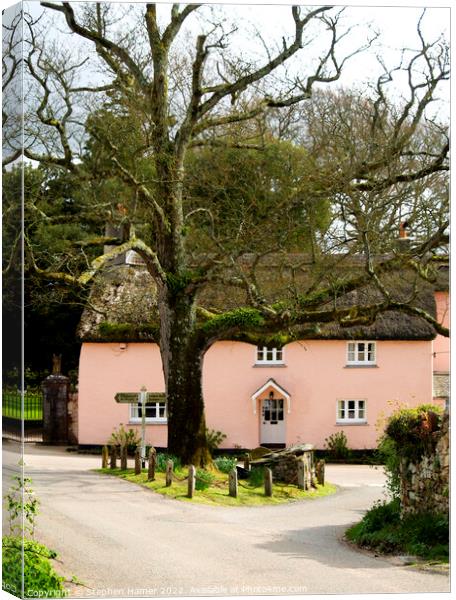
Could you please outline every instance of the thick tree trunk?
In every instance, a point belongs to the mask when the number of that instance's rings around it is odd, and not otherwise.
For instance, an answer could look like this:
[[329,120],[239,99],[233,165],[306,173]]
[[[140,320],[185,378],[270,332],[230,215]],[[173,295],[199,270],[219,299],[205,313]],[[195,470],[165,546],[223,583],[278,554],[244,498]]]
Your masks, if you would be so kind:
[[202,369],[204,349],[199,342],[195,330],[194,299],[183,291],[171,295],[168,290],[161,292],[167,296],[166,301],[160,303],[161,331],[161,351],[167,396],[168,432],[168,451],[181,459],[184,464],[192,464],[196,466],[205,466],[212,461],[207,445],[202,384]]

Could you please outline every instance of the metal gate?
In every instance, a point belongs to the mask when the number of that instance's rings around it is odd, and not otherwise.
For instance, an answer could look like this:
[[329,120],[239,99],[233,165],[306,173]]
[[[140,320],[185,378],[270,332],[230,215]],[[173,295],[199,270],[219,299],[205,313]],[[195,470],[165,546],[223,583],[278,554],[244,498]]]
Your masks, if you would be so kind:
[[21,393],[17,391],[3,391],[2,396],[2,435],[7,438],[20,441],[23,438],[25,442],[42,441],[43,437],[43,395],[41,391],[28,391],[24,393],[23,412],[22,411]]

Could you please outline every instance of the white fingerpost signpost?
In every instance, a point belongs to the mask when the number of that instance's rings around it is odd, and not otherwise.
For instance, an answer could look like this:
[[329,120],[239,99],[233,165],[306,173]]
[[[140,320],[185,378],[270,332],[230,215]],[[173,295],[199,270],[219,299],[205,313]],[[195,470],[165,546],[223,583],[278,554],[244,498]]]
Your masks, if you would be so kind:
[[145,436],[146,416],[146,412],[147,392],[146,387],[143,385],[139,394],[139,401],[141,404],[141,413],[142,417],[141,422],[141,467],[145,469],[146,463],[146,453]]
[[143,385],[139,393],[129,392],[120,392],[115,395],[115,402],[120,403],[133,404],[138,403],[141,407],[141,460],[142,468],[144,468],[146,464],[146,442],[145,438],[146,418],[146,403],[163,402],[166,400],[166,394],[162,392],[148,392],[145,386]]

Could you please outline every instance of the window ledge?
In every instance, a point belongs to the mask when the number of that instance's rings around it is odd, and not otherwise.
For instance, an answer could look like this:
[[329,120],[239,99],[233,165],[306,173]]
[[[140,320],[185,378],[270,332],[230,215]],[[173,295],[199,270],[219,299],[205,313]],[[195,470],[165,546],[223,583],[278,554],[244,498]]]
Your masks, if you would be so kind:
[[350,369],[353,368],[379,368],[378,365],[374,364],[348,364],[343,367],[346,368]]
[[287,365],[283,363],[276,363],[272,362],[270,363],[256,363],[252,366],[255,368],[262,368],[266,367],[281,368],[287,367]]
[[367,421],[356,421],[352,420],[354,421],[337,421],[335,424],[335,426],[364,426],[369,425]]
[[[145,424],[146,425],[167,425],[167,420],[150,420],[146,419]],[[127,423],[130,425],[141,425],[143,421],[139,420],[131,420]]]

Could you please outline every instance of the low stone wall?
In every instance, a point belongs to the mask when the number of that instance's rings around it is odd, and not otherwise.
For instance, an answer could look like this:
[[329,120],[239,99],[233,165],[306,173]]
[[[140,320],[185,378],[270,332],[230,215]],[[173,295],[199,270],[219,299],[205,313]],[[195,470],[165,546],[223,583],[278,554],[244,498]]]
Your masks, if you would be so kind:
[[273,480],[276,481],[289,484],[298,484],[298,476],[300,465],[303,462],[304,484],[308,490],[315,477],[314,458],[314,448],[311,444],[306,444],[284,449],[280,451],[267,453],[260,457],[251,461],[251,466],[264,466],[268,467],[272,470]]
[[441,512],[445,513],[449,511],[449,461],[450,457],[449,442],[449,414],[445,413],[440,431],[436,432],[438,439],[435,450],[432,454],[424,455],[419,462],[403,461],[401,465],[401,509],[404,514],[416,512]]
[[313,470],[313,451],[306,451],[300,456],[285,456],[277,463],[271,465],[274,480],[289,484],[298,484],[298,466],[299,462],[304,462],[304,471],[309,479],[309,486],[312,476],[314,475]]

